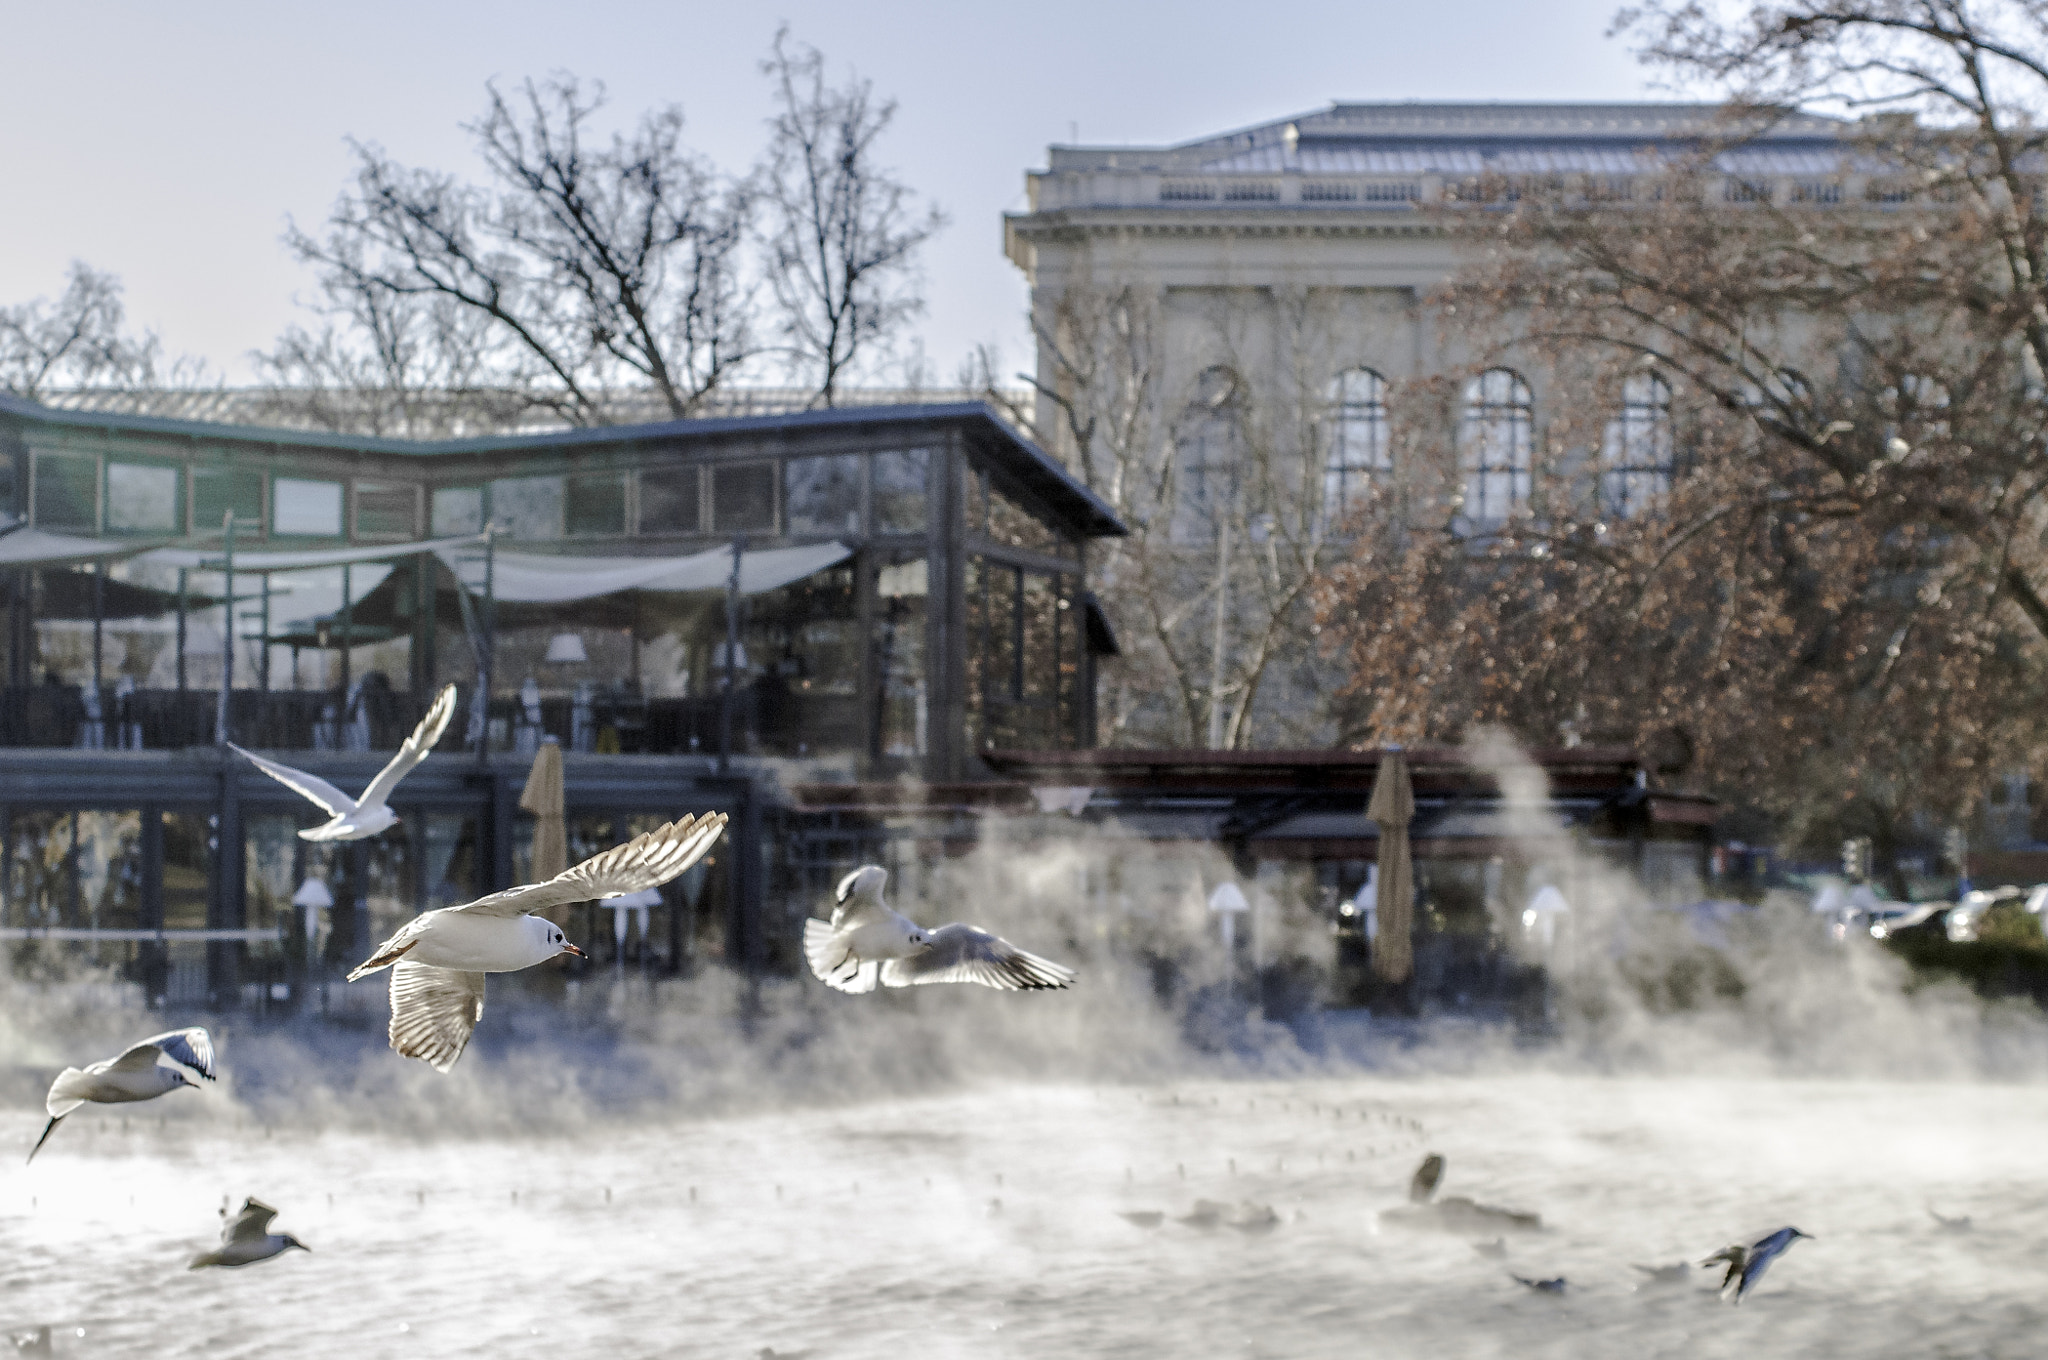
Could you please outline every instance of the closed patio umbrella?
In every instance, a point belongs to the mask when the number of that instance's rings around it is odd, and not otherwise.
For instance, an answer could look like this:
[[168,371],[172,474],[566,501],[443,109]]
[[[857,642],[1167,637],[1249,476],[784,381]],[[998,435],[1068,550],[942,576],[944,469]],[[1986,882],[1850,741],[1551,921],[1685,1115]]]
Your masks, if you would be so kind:
[[558,742],[551,738],[541,741],[519,801],[519,807],[535,817],[532,847],[532,862],[528,882],[543,882],[566,871],[567,860],[562,749]]
[[1377,936],[1370,955],[1374,975],[1390,983],[1406,982],[1413,970],[1412,936],[1414,883],[1409,831],[1415,808],[1412,787],[1404,757],[1398,748],[1390,748],[1382,757],[1365,815],[1378,825]]

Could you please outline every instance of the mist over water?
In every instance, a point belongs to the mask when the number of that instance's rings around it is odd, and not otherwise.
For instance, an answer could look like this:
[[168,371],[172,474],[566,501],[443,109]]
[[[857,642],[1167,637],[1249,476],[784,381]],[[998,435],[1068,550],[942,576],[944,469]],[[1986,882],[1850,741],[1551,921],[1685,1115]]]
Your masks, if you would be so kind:
[[[1255,989],[1226,982],[1202,896],[1229,868],[1220,858],[1077,836],[1050,843],[988,845],[896,888],[898,903],[928,924],[970,919],[1083,971],[1072,992],[1016,995],[955,986],[848,998],[811,983],[591,978],[558,1003],[497,977],[476,1043],[447,1078],[387,1052],[379,987],[360,1027],[218,1025],[220,1087],[133,1107],[80,1110],[26,1168],[49,1076],[188,1018],[130,1009],[112,985],[7,983],[0,1032],[10,1055],[0,1102],[0,1328],[58,1327],[57,1354],[204,1356],[831,1356],[2012,1355],[2038,1353],[2040,1253],[2048,1243],[2048,1027],[2032,1006],[1983,1002],[1958,986],[1909,989],[1900,964],[1868,940],[1831,941],[1800,903],[1767,904],[1706,934],[1591,858],[1570,862],[1571,923],[1546,952],[1557,983],[1542,1033],[1457,1021],[1373,1025],[1349,1014],[1243,1017]],[[1379,1225],[1426,1151],[1448,1156],[1444,1193],[1542,1214],[1545,1231],[1509,1239],[1505,1259],[1482,1257],[1468,1238]],[[1809,1233],[1738,1309],[1718,1301],[1703,1270],[1688,1285],[1646,1286],[1631,1265],[1668,1265],[1792,1223]],[[314,1249],[238,1271],[183,1270],[216,1237],[218,1206],[261,1197]],[[1482,748],[1528,841],[1557,845],[1538,770],[1500,743]],[[1260,948],[1269,960],[1316,949],[1321,921],[1269,883]],[[1177,1224],[1199,1199],[1229,1206],[1217,1227]],[[1531,1294],[1508,1275],[1568,1278],[1564,1297]],[[1117,1214],[1165,1212],[1153,1230]],[[1928,1208],[1972,1224],[1944,1230]]]

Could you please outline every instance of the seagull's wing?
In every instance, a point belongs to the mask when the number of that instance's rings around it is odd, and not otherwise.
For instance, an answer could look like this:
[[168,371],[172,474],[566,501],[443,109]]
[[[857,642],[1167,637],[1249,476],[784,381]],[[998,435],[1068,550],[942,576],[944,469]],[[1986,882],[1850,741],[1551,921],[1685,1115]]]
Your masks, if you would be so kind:
[[229,742],[230,748],[249,760],[265,773],[323,809],[331,816],[343,816],[356,810],[357,803],[332,785],[316,776],[256,755]]
[[483,1012],[486,975],[480,972],[464,972],[400,960],[391,973],[389,1039],[391,1048],[403,1056],[420,1059],[446,1074],[462,1054]]
[[423,760],[441,738],[450,722],[456,706],[457,686],[451,682],[441,692],[418,725],[393,758],[367,787],[358,806],[370,806],[386,802],[400,780]]
[[214,1052],[209,1033],[205,1028],[194,1027],[157,1035],[136,1044],[117,1058],[110,1070],[143,1070],[155,1065],[159,1055],[165,1056],[211,1080],[215,1079]]
[[221,1241],[223,1246],[240,1241],[261,1240],[269,1234],[270,1224],[279,1211],[253,1198],[246,1198],[242,1209],[223,1224]]
[[710,849],[728,820],[725,813],[688,816],[590,858],[543,883],[512,888],[445,910],[506,918],[543,911],[553,907],[610,898],[664,884],[684,872]]
[[1003,990],[1033,990],[1067,988],[1076,978],[1074,970],[1023,951],[993,934],[962,923],[951,923],[929,933],[930,947],[915,956],[887,961],[881,969],[882,981],[893,988],[932,983],[972,982]]
[[878,894],[866,894],[851,898],[835,905],[830,924],[833,931],[847,931],[886,920],[896,913],[883,902]]
[[816,977],[837,990],[858,994],[874,991],[881,968],[873,962],[864,962],[841,942],[837,931],[825,922],[812,918],[805,922],[803,943],[807,962]]

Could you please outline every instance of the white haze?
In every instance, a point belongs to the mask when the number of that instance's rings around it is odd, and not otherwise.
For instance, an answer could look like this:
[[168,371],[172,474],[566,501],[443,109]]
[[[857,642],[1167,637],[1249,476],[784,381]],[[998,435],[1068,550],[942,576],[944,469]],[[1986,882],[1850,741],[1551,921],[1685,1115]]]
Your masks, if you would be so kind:
[[[60,1326],[58,1354],[234,1356],[831,1356],[2022,1355],[2043,1321],[2033,1257],[2048,1241],[2048,1169],[2039,1153],[2048,1029],[2032,1006],[1982,1002],[1957,986],[1907,990],[1904,969],[1869,941],[1830,942],[1796,903],[1758,913],[1711,956],[1619,874],[1583,858],[1567,866],[1573,910],[1547,1037],[1462,1022],[1371,1028],[1343,1015],[1283,1024],[1219,1019],[1221,965],[1201,899],[1229,867],[1219,856],[1074,836],[1023,845],[996,840],[901,889],[901,904],[929,923],[971,918],[1084,972],[1073,992],[1022,996],[955,987],[847,998],[804,980],[747,989],[722,973],[661,985],[593,978],[564,1006],[529,999],[499,978],[476,1045],[448,1078],[385,1051],[380,1007],[358,1028],[220,1024],[221,1086],[129,1109],[80,1111],[25,1168],[48,1076],[183,1018],[128,1009],[114,986],[8,983],[0,1209],[0,1327]],[[1446,1192],[1542,1213],[1547,1229],[1486,1260],[1465,1240],[1377,1228],[1427,1150],[1449,1156]],[[1738,1310],[1718,1302],[1706,1284],[1637,1291],[1631,1264],[1668,1264],[1789,1223],[1810,1232]],[[184,1273],[183,1259],[212,1238],[221,1199],[263,1197],[314,1250],[237,1272]],[[1270,1233],[1131,1226],[1117,1210],[1187,1211],[1196,1199],[1274,1206],[1282,1221]],[[1500,775],[1518,836],[1553,841],[1540,773],[1505,742],[1478,748]],[[1267,879],[1259,948],[1268,956],[1328,949],[1319,921]],[[1690,1010],[1652,1004],[1647,982],[1712,966],[1724,985]],[[1179,959],[1190,982],[1165,1006],[1139,953]],[[1529,1294],[1508,1272],[1571,1280],[1564,1298]],[[1944,1232],[1928,1207],[1974,1224]]]

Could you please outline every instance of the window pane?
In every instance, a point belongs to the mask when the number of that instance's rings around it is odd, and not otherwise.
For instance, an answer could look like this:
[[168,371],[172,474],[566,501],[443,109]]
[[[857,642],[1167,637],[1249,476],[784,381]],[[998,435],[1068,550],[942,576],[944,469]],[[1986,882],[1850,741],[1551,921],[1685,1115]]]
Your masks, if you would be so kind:
[[879,692],[878,753],[885,759],[920,760],[928,750],[929,720],[925,646],[928,603],[928,569],[924,557],[892,557],[878,566],[876,583],[875,648]]
[[639,475],[639,533],[644,534],[694,534],[701,530],[700,501],[700,469],[696,467],[643,470]]
[[202,534],[219,530],[227,511],[232,510],[239,525],[260,527],[263,522],[263,475],[259,470],[238,468],[193,468],[192,473],[192,530]]
[[625,479],[623,474],[599,474],[571,477],[568,482],[566,516],[568,532],[573,535],[617,536],[625,533]]
[[175,532],[180,528],[178,497],[180,470],[176,467],[112,463],[107,470],[106,524],[109,531],[146,532],[150,531]]
[[95,456],[38,452],[35,456],[33,519],[39,527],[76,529],[92,532],[98,529],[97,502],[99,463]]
[[711,475],[713,529],[717,532],[772,531],[774,527],[775,466],[772,462],[714,466]]
[[785,510],[786,532],[790,534],[859,534],[859,482],[862,459],[857,455],[834,456],[792,459],[785,466]]
[[454,487],[438,489],[432,493],[431,532],[437,536],[450,536],[481,532],[483,525],[483,492],[481,487]]
[[355,534],[360,537],[411,539],[417,530],[418,489],[414,484],[389,482],[356,482]]
[[283,535],[341,536],[342,532],[342,483],[279,478],[273,482],[274,514],[274,532]]
[[509,538],[520,540],[544,540],[561,538],[564,526],[564,478],[560,476],[494,480],[490,485],[490,519]]
[[875,456],[872,469],[873,511],[876,531],[882,533],[918,533],[925,529],[928,519],[928,484],[929,450],[912,450],[901,452],[885,452]]

